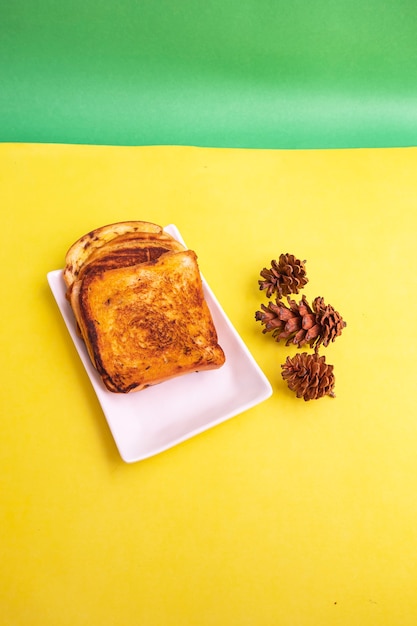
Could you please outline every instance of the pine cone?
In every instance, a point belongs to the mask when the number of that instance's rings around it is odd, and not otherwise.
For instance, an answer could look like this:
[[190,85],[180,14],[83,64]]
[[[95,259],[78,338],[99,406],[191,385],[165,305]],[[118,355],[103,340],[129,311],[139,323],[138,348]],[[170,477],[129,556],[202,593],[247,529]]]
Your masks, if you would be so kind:
[[300,354],[296,354],[293,358],[287,357],[285,364],[281,365],[282,369],[282,377],[287,383],[290,390],[295,392],[298,398],[302,398],[306,401],[314,399],[318,399],[326,395],[331,397],[335,397],[333,389],[334,388],[335,378],[333,372],[333,365],[326,364],[324,355],[320,357],[317,353],[311,354],[305,352]]
[[341,333],[346,324],[339,313],[330,305],[325,305],[323,297],[319,297],[314,300],[312,308],[308,303],[304,295],[299,304],[287,297],[288,307],[282,302],[277,299],[275,303],[269,302],[267,306],[261,305],[263,311],[257,311],[254,318],[264,325],[263,333],[271,332],[278,343],[281,339],[286,339],[286,345],[293,344],[300,348],[307,344],[317,351],[321,343],[325,346],[334,341]]
[[270,269],[264,268],[260,273],[263,279],[258,281],[260,290],[266,290],[266,294],[269,299],[275,291],[279,298],[292,294],[298,294],[300,289],[302,289],[308,281],[306,276],[305,261],[301,261],[291,254],[281,254],[279,258],[279,262],[272,260]]

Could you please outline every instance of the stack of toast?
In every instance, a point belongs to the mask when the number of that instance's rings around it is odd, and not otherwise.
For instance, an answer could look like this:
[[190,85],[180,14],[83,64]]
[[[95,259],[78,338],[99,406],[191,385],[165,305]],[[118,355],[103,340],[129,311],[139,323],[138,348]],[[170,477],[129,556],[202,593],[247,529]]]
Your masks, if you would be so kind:
[[143,221],[127,221],[100,227],[79,238],[66,253],[64,275],[66,294],[74,314],[78,331],[85,343],[91,360],[109,391],[120,393],[142,390],[147,387],[187,373],[219,368],[225,363],[225,354],[220,346],[212,317],[204,296],[201,278],[195,252],[186,248],[158,225]]

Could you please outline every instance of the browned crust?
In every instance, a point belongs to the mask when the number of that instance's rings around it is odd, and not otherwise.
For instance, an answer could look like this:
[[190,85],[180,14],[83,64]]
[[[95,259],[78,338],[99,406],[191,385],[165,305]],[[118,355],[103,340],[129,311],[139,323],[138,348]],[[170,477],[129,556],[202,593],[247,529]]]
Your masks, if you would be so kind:
[[136,235],[140,234],[142,238],[162,237],[163,238],[167,235],[159,225],[150,222],[140,221],[126,221],[106,225],[95,229],[84,235],[74,242],[68,250],[65,257],[64,279],[68,288],[76,278],[81,267],[92,253],[106,243],[111,241],[115,238],[125,236],[129,234]]

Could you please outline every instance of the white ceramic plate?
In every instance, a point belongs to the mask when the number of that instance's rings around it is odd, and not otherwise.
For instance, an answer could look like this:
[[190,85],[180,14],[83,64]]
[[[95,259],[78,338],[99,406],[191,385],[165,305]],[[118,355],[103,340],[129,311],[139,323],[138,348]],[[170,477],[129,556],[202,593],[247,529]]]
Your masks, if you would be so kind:
[[[142,391],[129,394],[116,394],[107,390],[89,358],[84,344],[76,332],[74,318],[69,304],[65,297],[65,286],[61,270],[48,272],[48,281],[64,320],[96,393],[122,459],[127,463],[136,462],[161,452],[226,420],[241,413],[268,398],[272,392],[271,386],[221,307],[213,293],[203,278],[205,296],[217,330],[219,342],[226,354],[226,362],[220,369],[185,375],[146,389]],[[172,224],[164,229],[184,244],[178,229]]]

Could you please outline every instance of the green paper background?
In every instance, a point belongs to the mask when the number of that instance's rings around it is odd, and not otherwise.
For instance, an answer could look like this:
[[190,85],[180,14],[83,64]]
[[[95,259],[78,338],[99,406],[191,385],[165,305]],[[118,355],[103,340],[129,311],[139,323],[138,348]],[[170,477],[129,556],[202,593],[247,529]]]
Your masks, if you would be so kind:
[[189,0],[9,0],[0,6],[0,141],[51,142],[126,145],[165,144],[260,148],[323,148],[404,146],[417,145],[417,0],[369,1],[207,0],[203,3]]

